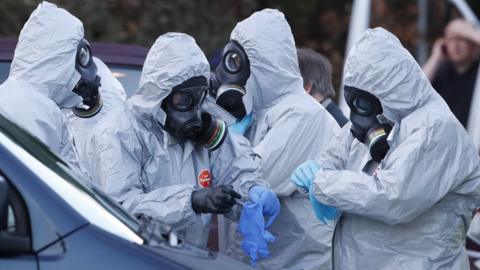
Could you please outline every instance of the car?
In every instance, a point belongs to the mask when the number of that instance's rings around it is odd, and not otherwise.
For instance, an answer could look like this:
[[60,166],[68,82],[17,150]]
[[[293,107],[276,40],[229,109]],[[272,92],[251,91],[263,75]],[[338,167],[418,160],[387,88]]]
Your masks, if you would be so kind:
[[[148,52],[148,48],[140,46],[111,43],[92,42],[92,50],[95,56],[99,58],[109,67],[113,74],[122,84],[128,97],[132,95],[137,90],[143,65]],[[8,78],[11,62],[13,58],[14,52],[17,42],[17,38],[0,38],[0,85]]]
[[149,226],[156,223],[143,223],[132,217],[113,201],[55,155],[40,141],[4,117],[0,114],[0,269],[21,270],[86,269],[250,269],[250,267],[223,255],[177,240],[174,234],[162,233],[161,226]]

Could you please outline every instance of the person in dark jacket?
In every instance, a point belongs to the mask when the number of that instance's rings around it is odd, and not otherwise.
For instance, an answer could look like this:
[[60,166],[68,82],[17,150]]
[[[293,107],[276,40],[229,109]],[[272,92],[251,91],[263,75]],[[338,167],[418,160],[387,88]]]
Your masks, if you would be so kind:
[[451,110],[464,127],[468,127],[469,118],[477,76],[479,66],[480,52],[480,31],[464,19],[455,19],[446,26],[444,36],[436,41],[433,46],[431,55],[423,67],[423,71],[427,76],[435,90],[439,93],[448,105]]
[[333,101],[335,94],[331,80],[332,74],[330,61],[322,55],[308,48],[297,48],[297,54],[300,71],[303,78],[305,90],[323,106],[334,118],[342,128],[348,121],[347,119],[339,108]]

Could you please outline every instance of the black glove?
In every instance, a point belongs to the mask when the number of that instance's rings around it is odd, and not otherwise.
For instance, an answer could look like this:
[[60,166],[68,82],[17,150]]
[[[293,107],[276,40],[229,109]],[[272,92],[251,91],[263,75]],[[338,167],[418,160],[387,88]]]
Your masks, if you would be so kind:
[[211,213],[224,214],[229,212],[236,203],[236,199],[240,199],[241,195],[234,191],[232,185],[220,185],[220,186],[209,188],[205,188],[193,191],[191,197],[191,202],[193,210],[197,213]]

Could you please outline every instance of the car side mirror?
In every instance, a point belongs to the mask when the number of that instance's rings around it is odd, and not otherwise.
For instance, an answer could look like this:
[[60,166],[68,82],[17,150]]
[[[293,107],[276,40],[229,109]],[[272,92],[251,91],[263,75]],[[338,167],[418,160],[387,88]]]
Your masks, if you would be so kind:
[[8,209],[9,205],[11,192],[9,192],[11,188],[8,183],[4,177],[0,175],[0,254],[11,255],[26,254],[31,252],[31,243],[29,234],[20,233],[14,228],[15,232],[10,232],[9,227],[9,219],[14,217],[9,217]]

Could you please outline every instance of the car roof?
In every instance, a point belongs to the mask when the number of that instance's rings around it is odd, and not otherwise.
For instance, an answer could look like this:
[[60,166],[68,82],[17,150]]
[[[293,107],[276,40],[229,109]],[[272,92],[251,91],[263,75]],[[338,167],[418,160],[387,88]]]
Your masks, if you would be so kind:
[[[95,56],[99,58],[107,64],[136,66],[141,68],[148,52],[148,48],[142,46],[122,44],[98,42],[92,42],[92,49]],[[14,51],[17,43],[17,38],[13,37],[0,37],[0,61],[12,61],[14,55]]]

